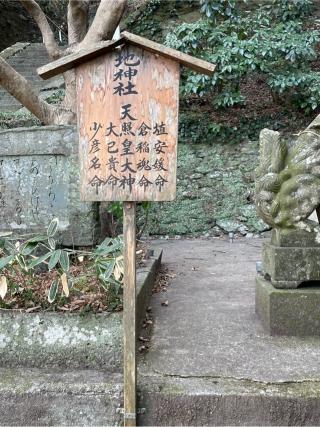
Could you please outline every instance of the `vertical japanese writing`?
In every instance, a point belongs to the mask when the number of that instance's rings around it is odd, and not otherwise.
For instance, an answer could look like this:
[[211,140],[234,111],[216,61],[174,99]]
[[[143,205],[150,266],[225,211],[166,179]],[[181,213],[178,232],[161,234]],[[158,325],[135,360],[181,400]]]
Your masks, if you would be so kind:
[[[101,66],[102,62],[85,65],[77,76],[78,82],[81,77],[81,99],[78,103],[81,118],[84,151],[83,162],[84,177],[81,187],[82,194],[90,196],[90,200],[167,200],[171,189],[175,192],[176,133],[177,129],[176,123],[177,115],[175,110],[178,98],[178,64],[171,64],[168,68],[166,61],[132,46],[128,46],[116,50],[106,58],[105,67]],[[86,102],[89,93],[90,101]],[[160,65],[161,71],[156,68]]]
[[35,220],[38,220],[39,212],[40,197],[39,192],[39,185],[38,178],[40,170],[40,166],[39,162],[35,159],[31,159],[31,163],[29,172],[31,177],[32,177],[31,198],[31,211],[33,216]]

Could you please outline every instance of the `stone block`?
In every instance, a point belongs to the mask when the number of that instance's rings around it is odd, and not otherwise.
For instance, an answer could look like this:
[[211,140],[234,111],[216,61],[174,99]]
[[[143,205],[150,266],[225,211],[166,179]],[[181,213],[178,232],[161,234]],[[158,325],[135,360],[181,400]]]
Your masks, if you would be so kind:
[[86,246],[94,244],[99,236],[99,207],[97,203],[85,202],[80,202],[79,184],[78,137],[76,128],[72,126],[47,126],[43,127],[22,128],[0,131],[0,231],[10,231],[21,234],[40,232],[46,229],[53,217],[58,217],[60,221],[60,243],[67,246]]
[[320,282],[318,287],[313,287],[297,289],[277,289],[267,280],[262,277],[256,277],[255,307],[256,311],[266,331],[271,335],[304,336],[320,336]]
[[318,239],[318,234],[314,232],[309,232],[304,230],[294,229],[273,229],[271,237],[271,244],[276,246],[287,247],[320,247],[320,242],[316,240]]
[[270,277],[272,284],[277,288],[287,288],[289,289],[296,288],[303,282],[320,280],[320,247],[315,246],[305,247],[304,246],[298,247],[277,246],[270,243],[264,243],[262,253],[263,272]]

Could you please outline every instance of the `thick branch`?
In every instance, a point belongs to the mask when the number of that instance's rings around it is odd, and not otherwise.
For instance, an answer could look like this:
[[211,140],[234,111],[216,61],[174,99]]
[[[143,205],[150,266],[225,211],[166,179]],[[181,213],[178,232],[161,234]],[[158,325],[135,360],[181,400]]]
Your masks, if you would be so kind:
[[47,124],[73,123],[75,115],[71,112],[49,104],[40,98],[36,91],[29,82],[0,57],[0,86],[2,86],[14,97],[44,123]]
[[89,4],[89,0],[69,0],[68,7],[68,34],[69,44],[79,43],[85,36],[87,29],[87,25]]
[[124,12],[125,8],[127,4],[127,0],[101,0],[100,4],[97,11],[91,26],[89,29],[87,34],[82,42],[79,47],[81,48],[88,47],[92,44],[97,43],[103,40],[107,40],[111,39],[117,27]]
[[60,50],[55,40],[53,32],[44,13],[36,1],[32,0],[20,0],[20,1],[24,7],[33,18],[38,26],[42,34],[44,44],[51,59],[58,59],[61,54]]

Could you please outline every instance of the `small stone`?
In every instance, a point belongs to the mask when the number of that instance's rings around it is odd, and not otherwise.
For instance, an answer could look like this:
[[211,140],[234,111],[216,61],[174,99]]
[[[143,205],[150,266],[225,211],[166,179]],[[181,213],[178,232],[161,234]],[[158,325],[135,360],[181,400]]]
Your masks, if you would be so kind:
[[180,240],[182,238],[181,235],[177,235],[173,238],[175,238],[175,240]]
[[241,227],[242,224],[239,223],[235,221],[225,220],[217,220],[216,223],[218,227],[228,233],[233,232],[233,233],[237,231],[238,231],[239,227]]
[[219,172],[216,172],[209,175],[210,180],[211,179],[217,178],[221,175],[220,174]]
[[247,233],[246,236],[247,239],[252,239],[254,236],[254,234],[252,233]]
[[198,173],[195,173],[191,175],[190,178],[192,180],[197,180],[202,178],[202,174]]
[[244,236],[247,235],[248,229],[245,225],[241,225],[238,229],[238,232],[242,235]]

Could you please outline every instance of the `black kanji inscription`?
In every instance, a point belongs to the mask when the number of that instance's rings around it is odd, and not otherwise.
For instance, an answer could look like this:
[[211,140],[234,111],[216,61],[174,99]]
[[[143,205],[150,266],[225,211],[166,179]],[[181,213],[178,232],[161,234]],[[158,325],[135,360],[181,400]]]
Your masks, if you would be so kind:
[[111,141],[107,142],[107,149],[108,153],[113,154],[118,153],[118,148],[114,148],[116,145],[116,141]]
[[132,191],[132,187],[135,181],[135,178],[131,176],[130,172],[128,177],[124,176],[120,179],[119,188],[121,188],[125,189],[126,187],[126,185],[129,189],[130,194]]
[[111,170],[115,172],[117,172],[116,167],[117,164],[119,164],[119,161],[113,156],[112,156],[107,160],[109,161],[105,164],[107,165],[109,170]]
[[138,186],[144,187],[144,192],[148,187],[148,186],[152,185],[152,182],[150,181],[143,175],[141,179],[140,179],[138,183],[140,185]]
[[121,115],[120,120],[123,120],[127,118],[132,121],[138,120],[137,119],[130,115],[131,108],[132,104],[127,104],[120,107],[124,111],[121,111]]
[[168,134],[165,129],[165,125],[162,121],[161,124],[156,123],[155,127],[154,125],[154,130],[153,134],[158,135]]
[[138,143],[136,148],[136,152],[143,153],[149,153],[149,143],[145,142],[142,142]]
[[156,159],[156,160],[152,166],[153,168],[154,169],[158,171],[165,171],[169,170],[165,168],[164,165],[164,159],[161,157],[160,159]]
[[127,157],[125,160],[125,163],[121,165],[122,169],[121,172],[126,172],[127,170],[133,173],[137,172],[131,167],[132,165],[132,161],[131,163]]
[[90,165],[89,169],[93,169],[95,170],[100,168],[101,166],[101,164],[99,158],[96,156],[94,156],[90,161]]
[[116,136],[118,137],[119,136],[114,130],[115,127],[116,129],[116,125],[113,125],[113,124],[111,121],[110,124],[106,129],[105,136],[110,136],[111,134],[111,133]]
[[163,187],[166,182],[168,182],[165,178],[160,175],[158,175],[158,176],[154,183],[158,187],[158,191],[161,192]]
[[151,170],[151,167],[149,163],[149,160],[147,160],[144,158],[137,164],[137,168],[139,171],[144,170]]
[[165,153],[164,148],[168,148],[167,144],[166,143],[166,142],[158,140],[157,144],[156,142],[155,145],[155,150],[157,154]]

